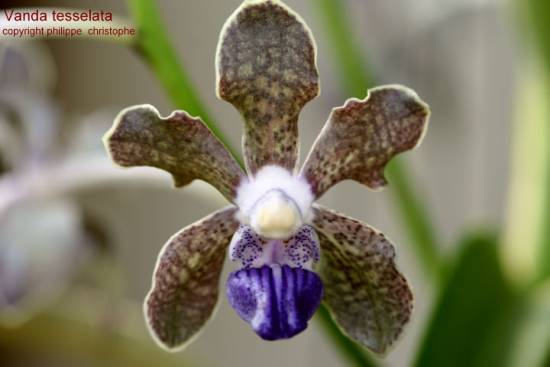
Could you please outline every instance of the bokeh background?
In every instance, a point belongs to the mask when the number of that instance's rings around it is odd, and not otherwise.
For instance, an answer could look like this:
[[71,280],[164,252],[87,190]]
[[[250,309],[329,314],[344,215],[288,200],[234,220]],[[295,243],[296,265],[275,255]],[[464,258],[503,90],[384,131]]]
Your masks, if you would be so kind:
[[[545,208],[550,202],[550,170],[547,65],[545,59],[550,24],[541,20],[550,9],[541,1],[455,0],[287,0],[288,4],[304,17],[317,39],[322,95],[306,106],[300,120],[302,155],[306,154],[333,107],[342,105],[360,89],[346,73],[342,55],[355,58],[372,84],[402,83],[416,90],[432,109],[429,131],[420,147],[400,160],[432,231],[443,274],[434,280],[408,231],[390,178],[389,189],[375,193],[351,181],[333,188],[320,202],[381,229],[395,242],[400,270],[408,277],[415,294],[415,313],[405,334],[385,359],[374,362],[386,366],[431,365],[537,366],[550,365],[550,293],[544,269],[550,264],[543,234],[549,220]],[[355,362],[344,358],[318,321],[313,321],[307,331],[289,341],[263,342],[241,321],[222,297],[220,311],[193,345],[175,356],[162,352],[148,336],[141,315],[141,301],[148,290],[158,250],[173,233],[224,204],[223,197],[203,182],[175,190],[166,174],[150,169],[118,170],[110,164],[99,140],[121,108],[146,102],[155,105],[164,116],[176,108],[147,64],[126,44],[93,40],[34,40],[8,43],[0,38],[3,68],[0,81],[0,284],[0,366],[98,366],[120,364],[127,366],[347,366]],[[214,55],[221,25],[239,4],[239,0],[157,1],[167,33],[198,94],[234,146],[240,146],[242,122],[232,106],[215,98]],[[131,19],[125,1],[31,1],[3,0],[0,7],[58,7],[105,9]],[[460,270],[456,264],[482,259],[474,251],[489,245],[488,260]],[[332,19],[341,19],[350,32],[334,36]],[[472,249],[474,255],[464,261],[464,248]],[[517,300],[534,300],[525,306]]]

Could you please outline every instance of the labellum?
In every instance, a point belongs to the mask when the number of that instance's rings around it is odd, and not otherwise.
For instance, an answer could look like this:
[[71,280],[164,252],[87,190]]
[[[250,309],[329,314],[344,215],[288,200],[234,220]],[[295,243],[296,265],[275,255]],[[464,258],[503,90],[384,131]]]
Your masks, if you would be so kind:
[[230,249],[230,255],[232,260],[241,262],[243,268],[230,274],[227,284],[227,295],[230,303],[241,318],[250,324],[254,331],[262,338],[268,340],[275,340],[289,338],[303,331],[319,305],[323,294],[323,287],[320,277],[311,270],[312,263],[319,260],[319,242],[314,230],[308,225],[301,227],[295,235],[287,240],[267,240],[258,235],[248,226],[242,225],[233,237]]

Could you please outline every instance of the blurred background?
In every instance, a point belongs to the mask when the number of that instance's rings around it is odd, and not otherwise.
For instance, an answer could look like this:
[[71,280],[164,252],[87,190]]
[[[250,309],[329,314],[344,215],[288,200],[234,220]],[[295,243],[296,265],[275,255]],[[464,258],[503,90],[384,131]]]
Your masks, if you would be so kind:
[[[353,182],[340,183],[320,202],[370,224],[387,234],[396,246],[398,266],[411,283],[415,296],[415,309],[408,329],[385,359],[368,362],[384,366],[550,366],[550,230],[550,125],[548,76],[550,61],[550,6],[541,1],[454,0],[286,0],[287,4],[301,14],[312,30],[317,42],[322,95],[307,105],[300,116],[302,160],[334,107],[342,105],[348,97],[364,98],[370,85],[401,83],[414,89],[433,111],[424,143],[390,169],[388,189],[375,193]],[[220,311],[194,343],[176,356],[162,352],[147,335],[140,305],[149,287],[158,251],[173,233],[225,204],[222,196],[201,181],[176,191],[166,173],[149,169],[118,170],[109,161],[100,139],[120,109],[134,104],[153,103],[164,116],[176,107],[147,63],[128,44],[93,40],[30,40],[17,42],[0,39],[0,366],[8,366],[259,366],[335,366],[362,365],[340,351],[319,321],[312,321],[307,331],[288,341],[263,342],[239,319],[222,296]],[[233,107],[215,97],[214,55],[220,29],[228,16],[239,6],[240,0],[157,1],[165,31],[201,99],[235,148],[240,146],[242,123]],[[62,7],[108,10],[132,20],[125,1],[28,1],[2,0],[0,8],[29,7]],[[222,280],[233,266],[229,262]]]

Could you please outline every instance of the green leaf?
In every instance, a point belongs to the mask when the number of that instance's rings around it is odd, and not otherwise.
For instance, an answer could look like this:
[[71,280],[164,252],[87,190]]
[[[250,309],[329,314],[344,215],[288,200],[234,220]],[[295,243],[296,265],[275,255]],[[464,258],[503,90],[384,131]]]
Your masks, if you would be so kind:
[[498,242],[494,236],[478,235],[465,239],[461,245],[461,251],[442,291],[420,350],[416,365],[424,367],[435,366],[505,366],[508,355],[524,306],[520,299],[508,284],[500,266],[497,248]]
[[351,19],[346,12],[345,5],[342,0],[313,0],[318,11],[320,20],[322,24],[330,44],[332,56],[337,63],[345,91],[353,96],[357,97],[365,95],[367,89],[375,85],[375,77],[371,75],[369,66],[362,54],[355,37],[351,29],[349,21]]
[[[528,24],[532,24],[534,30],[538,48],[544,63],[544,69],[546,78],[540,83],[545,82],[547,94],[544,96],[548,99],[550,87],[550,3],[546,0],[529,0],[528,3],[530,20]],[[540,269],[538,281],[550,277],[550,226],[544,225],[541,240],[538,244],[539,254],[539,264]],[[541,168],[546,174],[542,176],[546,189],[543,196],[540,198],[544,205],[543,217],[546,223],[550,217],[550,149],[546,151],[545,159],[541,162]],[[544,115],[544,121],[548,126],[550,114]],[[546,139],[550,139],[550,134],[546,134]]]
[[548,202],[550,198],[550,146],[547,141],[550,136],[550,107],[547,102],[550,97],[550,84],[541,82],[541,76],[544,76],[540,63],[532,61],[523,65],[518,87],[518,97],[514,125],[511,171],[508,202],[507,219],[503,240],[503,252],[506,269],[514,283],[525,286],[545,277],[550,272],[550,234],[547,223],[550,213]]
[[530,0],[526,1],[520,0],[520,6],[527,6],[528,23],[533,29],[535,33],[534,35],[541,55],[547,66],[547,72],[550,77],[550,3],[546,0]]
[[550,280],[546,283],[532,290],[526,297],[527,303],[523,313],[523,321],[520,329],[515,333],[517,337],[517,342],[512,348],[509,366],[513,367],[530,366],[550,366],[550,325]]
[[507,231],[505,239],[505,254],[506,264],[516,282],[524,286],[531,284],[544,282],[550,275],[550,228],[547,224],[550,217],[550,148],[547,142],[550,137],[550,109],[547,102],[550,97],[550,3],[546,0],[517,1],[518,13],[524,16],[523,25],[526,26],[525,33],[526,44],[534,47],[536,57],[527,58],[521,67],[523,78],[517,108],[518,112],[515,118],[511,179]]
[[198,366],[194,361],[190,361],[188,356],[176,355],[165,352],[152,343],[144,328],[137,326],[142,317],[142,309],[131,300],[118,298],[107,299],[104,293],[87,288],[76,288],[52,308],[38,315],[17,328],[8,328],[0,326],[0,349],[10,352],[2,355],[2,366],[11,364],[5,360],[13,359],[17,362],[23,356],[27,357],[25,365],[44,365],[42,358],[59,362],[52,365],[58,365],[60,360],[75,366],[90,366],[117,367],[121,366],[144,367],[154,366],[173,367]]

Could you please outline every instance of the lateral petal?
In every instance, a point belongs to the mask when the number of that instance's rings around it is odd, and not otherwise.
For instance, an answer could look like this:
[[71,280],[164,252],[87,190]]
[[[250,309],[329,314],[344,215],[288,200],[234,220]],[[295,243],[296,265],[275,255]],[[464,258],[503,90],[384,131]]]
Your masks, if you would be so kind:
[[407,281],[397,269],[394,261],[395,255],[394,247],[383,234],[365,224],[315,204],[314,208],[315,214],[314,225],[319,236],[322,256],[317,270],[323,282],[325,289],[324,300],[335,320],[345,334],[355,341],[379,354],[384,354],[402,332],[411,315],[413,297]]
[[373,189],[377,189],[385,185],[384,168],[391,159],[398,154],[414,148],[420,143],[426,129],[430,112],[428,106],[410,89],[400,86],[383,86],[369,90],[368,96],[364,100],[350,99],[341,107],[333,109],[328,121],[311,150],[300,173],[310,182],[313,191],[318,198],[331,187],[341,181],[349,179],[355,180]]
[[236,188],[244,174],[238,164],[224,146],[200,119],[191,117],[184,111],[176,111],[164,119],[152,105],[139,105],[125,109],[117,116],[111,129],[104,137],[105,146],[114,162],[124,167],[141,166],[150,166],[162,169],[172,174],[176,186],[180,187],[188,184],[195,179],[201,179],[216,187],[228,200],[232,201],[235,195]]

